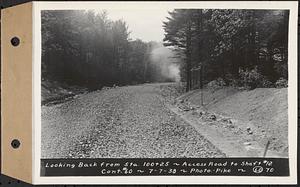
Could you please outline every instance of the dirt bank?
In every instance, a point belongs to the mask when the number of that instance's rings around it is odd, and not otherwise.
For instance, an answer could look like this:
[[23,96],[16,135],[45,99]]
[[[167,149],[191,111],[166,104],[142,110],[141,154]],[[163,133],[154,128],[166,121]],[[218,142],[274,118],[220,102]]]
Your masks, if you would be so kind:
[[[288,156],[288,111],[287,88],[260,88],[253,90],[241,90],[234,88],[226,88],[217,89],[208,89],[193,91],[183,95],[177,99],[180,102],[189,107],[199,107],[201,104],[201,94],[203,94],[203,106],[200,110],[208,111],[210,115],[215,115],[217,119],[215,120],[223,119],[230,120],[232,135],[238,137],[242,138],[241,142],[248,146],[249,145],[253,145],[257,142],[260,147],[264,148],[269,140],[270,142],[269,150],[276,152],[281,155]],[[221,130],[224,128],[220,126]]]

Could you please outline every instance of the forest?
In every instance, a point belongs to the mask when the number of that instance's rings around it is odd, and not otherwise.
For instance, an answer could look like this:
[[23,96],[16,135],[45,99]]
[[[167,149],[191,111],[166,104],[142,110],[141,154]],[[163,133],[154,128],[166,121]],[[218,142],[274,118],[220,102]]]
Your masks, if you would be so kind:
[[169,16],[163,26],[165,31],[164,46],[170,46],[181,60],[181,79],[186,82],[186,91],[197,88],[201,88],[210,81],[216,80],[216,84],[238,86],[243,86],[252,89],[259,87],[287,87],[288,71],[288,33],[289,11],[285,10],[273,10],[221,9],[209,9],[205,10],[197,9],[179,9],[169,12]]
[[[201,88],[213,80],[218,84],[232,86],[242,86],[251,89],[259,87],[287,87],[288,73],[288,31],[289,11],[285,10],[199,9],[176,9],[169,12],[169,16],[161,23],[165,33],[163,44],[173,53],[158,59],[160,64],[170,61],[180,67],[180,78],[182,82],[186,82],[186,91]],[[153,63],[152,53],[154,49],[164,47],[158,42],[145,42],[139,39],[132,40],[126,21],[122,20],[112,21],[106,11],[99,12],[80,10],[44,10],[42,14],[42,79],[54,81],[96,89],[106,86],[116,85],[120,86],[153,82],[162,82],[179,80],[170,77],[161,71],[161,66]]]
[[171,55],[170,52],[153,58],[151,53],[157,49],[165,48],[162,43],[156,42],[145,42],[139,39],[133,40],[130,37],[130,32],[125,21],[121,20],[114,21],[110,20],[106,11],[96,12],[91,10],[87,11],[83,10],[52,10],[50,11],[42,11],[42,76],[43,80],[49,80],[71,85],[76,85],[92,89],[98,89],[103,87],[116,85],[120,86],[150,82],[157,82],[172,81],[173,78],[166,73],[162,67],[163,61]]

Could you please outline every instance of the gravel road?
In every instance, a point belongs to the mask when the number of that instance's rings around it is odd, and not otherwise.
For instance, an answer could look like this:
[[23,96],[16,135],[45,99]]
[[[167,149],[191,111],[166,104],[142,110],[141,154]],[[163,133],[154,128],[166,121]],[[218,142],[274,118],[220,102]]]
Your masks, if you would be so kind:
[[145,84],[143,85],[120,87],[105,90],[101,90],[79,95],[71,101],[56,105],[42,107],[42,158],[138,158],[191,157],[224,157],[225,155],[208,141],[191,126],[184,121],[174,113],[169,110],[166,104],[166,96],[162,95],[165,87],[171,88],[172,84]]

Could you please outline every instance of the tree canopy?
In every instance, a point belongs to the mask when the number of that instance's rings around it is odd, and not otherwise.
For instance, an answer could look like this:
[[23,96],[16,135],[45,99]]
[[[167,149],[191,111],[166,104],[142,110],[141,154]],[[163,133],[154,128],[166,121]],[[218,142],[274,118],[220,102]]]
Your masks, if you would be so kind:
[[269,87],[275,84],[278,79],[288,79],[288,29],[289,11],[285,10],[275,10],[221,9],[176,9],[170,13],[163,26],[165,31],[164,46],[171,46],[174,51],[178,53],[182,60],[181,69],[182,75],[182,79],[187,82],[186,90],[197,88],[202,88],[205,83],[216,79],[221,78],[228,84],[245,84],[251,88],[260,87]]
[[122,85],[135,84],[147,82],[170,81],[170,79],[160,72],[151,58],[151,51],[156,48],[162,46],[155,42],[145,42],[141,40],[131,40],[127,23],[123,20],[112,21],[106,11],[101,12],[78,10],[51,10],[42,12],[42,75],[43,79],[52,80],[69,84],[75,84],[94,89],[100,88],[104,86]]

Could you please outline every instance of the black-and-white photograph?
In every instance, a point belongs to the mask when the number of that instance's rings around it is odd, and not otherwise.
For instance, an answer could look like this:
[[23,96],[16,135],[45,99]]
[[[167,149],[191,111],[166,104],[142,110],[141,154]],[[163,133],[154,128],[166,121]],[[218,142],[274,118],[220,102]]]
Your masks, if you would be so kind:
[[105,9],[97,6],[93,9],[77,10],[41,10],[42,51],[41,72],[41,159],[68,158],[218,158],[245,157],[288,158],[288,58],[289,10],[271,9],[140,9]]

